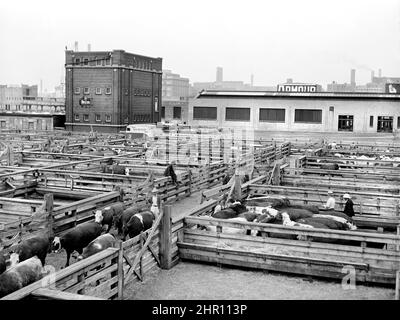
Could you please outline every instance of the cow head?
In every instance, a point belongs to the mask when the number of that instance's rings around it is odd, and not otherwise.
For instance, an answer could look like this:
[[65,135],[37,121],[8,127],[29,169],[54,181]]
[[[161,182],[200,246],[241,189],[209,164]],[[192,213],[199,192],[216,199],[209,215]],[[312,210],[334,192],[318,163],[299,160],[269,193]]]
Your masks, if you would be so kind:
[[282,224],[286,226],[293,226],[295,223],[294,222],[290,220],[290,217],[288,213],[286,212],[282,212],[281,214],[282,220]]
[[125,175],[129,176],[130,174],[130,169],[126,167],[125,170]]
[[95,213],[95,222],[96,222],[100,224],[101,224],[101,223],[103,219],[103,214],[101,210],[96,210]]
[[16,265],[20,262],[19,254],[14,252],[10,254],[9,263],[10,267],[14,267]]
[[54,251],[55,253],[59,253],[58,252],[61,248],[61,242],[59,237],[55,237],[52,243],[52,251]]

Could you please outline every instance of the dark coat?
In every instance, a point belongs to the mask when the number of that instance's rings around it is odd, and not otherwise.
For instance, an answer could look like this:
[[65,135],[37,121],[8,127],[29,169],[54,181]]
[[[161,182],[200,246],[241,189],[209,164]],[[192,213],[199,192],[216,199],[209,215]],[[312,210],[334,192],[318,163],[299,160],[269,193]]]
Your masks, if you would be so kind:
[[348,199],[345,205],[343,212],[344,213],[348,216],[351,217],[353,217],[355,213],[354,212],[353,206],[354,204],[352,200],[350,199]]
[[60,237],[61,248],[65,249],[67,253],[67,259],[66,266],[70,265],[69,264],[70,256],[72,252],[76,250],[80,254],[82,254],[84,248],[92,241],[102,234],[102,227],[99,223],[95,222],[86,222],[75,227],[68,231],[67,233]]
[[20,244],[19,243],[13,251],[19,255],[19,261],[21,262],[26,260],[32,257],[37,256],[40,260],[43,266],[45,265],[45,260],[50,248],[50,242],[48,236],[42,235],[44,236],[37,236],[27,239],[23,240]]
[[171,177],[173,183],[176,184],[177,184],[177,177],[174,171],[173,165],[171,164],[169,164],[164,172],[164,176],[169,177],[167,176]]

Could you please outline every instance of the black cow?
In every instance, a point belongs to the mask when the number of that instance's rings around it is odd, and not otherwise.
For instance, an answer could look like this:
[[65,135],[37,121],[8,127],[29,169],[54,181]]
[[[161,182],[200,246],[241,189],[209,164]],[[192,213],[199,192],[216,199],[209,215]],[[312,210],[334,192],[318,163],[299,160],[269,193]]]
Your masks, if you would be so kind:
[[[302,209],[307,210],[313,213],[313,214],[317,214],[319,213],[319,209],[318,206],[312,205],[307,205],[291,204],[291,205],[287,207],[289,207],[293,209]],[[283,210],[282,208],[279,210]]]
[[125,241],[128,234],[130,238],[134,238],[136,236],[140,234],[140,232],[145,231],[152,227],[154,217],[152,212],[150,211],[146,211],[138,213],[132,216],[127,223],[123,227],[123,238]]
[[248,206],[253,206],[266,207],[270,206],[274,208],[278,209],[282,207],[287,207],[291,206],[289,199],[288,199],[284,197],[262,197],[258,198],[255,198],[248,200],[244,203]]
[[11,253],[10,258],[13,264],[24,261],[32,257],[37,256],[40,260],[43,266],[45,265],[45,261],[47,254],[50,250],[51,246],[50,245],[49,237],[46,235],[40,235],[23,240],[22,242],[15,246]]
[[317,223],[325,225],[327,228],[337,230],[348,230],[348,227],[343,223],[328,218],[311,217],[307,218],[302,218],[295,221],[304,224]]
[[121,202],[117,202],[113,204],[109,206],[108,206],[101,210],[96,210],[95,215],[95,221],[104,225],[102,226],[107,225],[108,227],[106,232],[108,233],[110,230],[113,224],[114,217],[120,217],[122,214],[124,210],[124,204]]
[[37,257],[33,257],[27,260],[26,260],[7,270],[0,275],[0,298],[1,298],[28,285],[41,279],[43,275],[43,270],[41,262]]
[[71,253],[76,250],[80,254],[82,254],[84,248],[92,241],[96,238],[101,235],[103,229],[100,223],[90,221],[79,225],[73,228],[66,233],[60,237],[55,237],[53,241],[53,250],[57,251],[63,248],[66,250],[67,256],[67,261],[65,267],[69,266],[69,262]]
[[7,264],[7,260],[5,254],[2,252],[0,252],[0,274],[2,274],[5,270],[6,272]]
[[216,212],[211,215],[213,218],[224,219],[229,219],[234,218],[238,216],[238,214],[234,209],[230,208],[226,208],[221,210],[217,212]]
[[135,207],[128,207],[123,211],[121,215],[114,215],[113,218],[113,223],[112,221],[113,228],[117,229],[119,234],[121,235],[123,232],[123,226],[127,224],[130,219],[133,215],[139,213],[141,210],[139,208]]

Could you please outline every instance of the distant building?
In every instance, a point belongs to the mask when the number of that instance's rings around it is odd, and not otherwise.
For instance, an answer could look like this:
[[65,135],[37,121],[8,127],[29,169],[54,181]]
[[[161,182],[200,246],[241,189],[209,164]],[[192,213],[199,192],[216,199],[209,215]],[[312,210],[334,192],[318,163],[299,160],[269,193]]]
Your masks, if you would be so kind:
[[189,79],[180,76],[179,74],[173,73],[169,70],[163,70],[162,81],[162,100],[161,119],[168,121],[187,122],[188,115],[189,87]]
[[250,129],[260,131],[324,132],[356,132],[360,133],[395,132],[400,131],[400,94],[370,93],[294,92],[266,92],[244,91],[222,91],[211,90],[201,92],[189,105],[189,126],[203,126],[221,128],[233,128]]
[[119,132],[126,129],[126,125],[140,123],[155,123],[160,121],[161,112],[160,108],[162,100],[162,58],[155,58],[129,53],[123,50],[103,51],[79,51],[66,50],[66,57],[66,129],[73,131],[88,131],[93,130],[103,132]]
[[65,99],[38,97],[38,85],[31,86],[25,85],[18,86],[16,85],[0,85],[0,129],[5,130],[52,130],[56,127],[64,127],[65,119]]

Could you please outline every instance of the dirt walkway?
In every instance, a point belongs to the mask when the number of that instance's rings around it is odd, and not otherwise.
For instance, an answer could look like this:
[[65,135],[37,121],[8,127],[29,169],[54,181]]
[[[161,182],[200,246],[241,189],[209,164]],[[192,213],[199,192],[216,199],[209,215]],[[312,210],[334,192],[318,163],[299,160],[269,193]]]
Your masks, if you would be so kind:
[[136,283],[127,288],[124,293],[125,299],[138,299],[147,300],[158,299],[177,300],[200,299],[211,300],[216,299],[227,300],[231,299],[248,300],[269,300],[273,299],[282,300],[302,299],[311,300],[319,299],[326,300],[335,300],[394,299],[394,289],[361,285],[356,285],[356,290],[343,290],[340,282],[317,280],[313,278],[311,283],[308,278],[272,273],[265,273],[261,271],[254,271],[235,269],[223,266],[219,267],[211,265],[186,262],[181,262],[170,270],[162,270],[158,269],[149,274],[143,283]]

